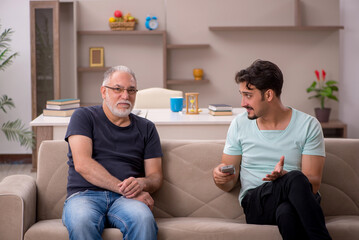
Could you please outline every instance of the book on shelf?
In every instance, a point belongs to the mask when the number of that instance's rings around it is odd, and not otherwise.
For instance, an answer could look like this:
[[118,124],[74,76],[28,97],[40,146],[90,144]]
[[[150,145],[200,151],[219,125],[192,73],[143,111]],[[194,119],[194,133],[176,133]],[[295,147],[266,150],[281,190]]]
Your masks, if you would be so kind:
[[76,109],[77,108],[72,108],[74,109],[57,110],[51,109],[44,109],[43,112],[43,116],[51,116],[62,117],[66,117],[71,116]]
[[232,111],[215,111],[209,110],[209,114],[213,115],[214,116],[230,116],[232,115]]
[[53,104],[48,104],[46,105],[46,109],[56,110],[60,110],[71,109],[80,107],[80,103],[74,103],[70,104],[65,104],[61,105]]
[[69,98],[67,99],[61,99],[49,100],[45,103],[48,105],[65,105],[69,104],[80,103],[80,99]]
[[212,111],[232,111],[232,106],[225,104],[209,104],[208,109]]

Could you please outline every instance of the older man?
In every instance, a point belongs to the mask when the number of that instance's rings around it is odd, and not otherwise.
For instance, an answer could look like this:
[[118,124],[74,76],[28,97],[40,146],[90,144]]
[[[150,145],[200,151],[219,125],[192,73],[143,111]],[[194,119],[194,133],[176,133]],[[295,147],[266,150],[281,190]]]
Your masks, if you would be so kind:
[[69,145],[68,161],[69,169],[68,175],[67,196],[63,211],[63,223],[67,227],[70,239],[82,240],[100,239],[105,227],[119,228],[123,234],[123,239],[157,239],[157,226],[151,211],[154,202],[149,193],[156,191],[162,185],[162,172],[161,161],[162,153],[159,136],[153,123],[131,113],[136,98],[137,86],[135,75],[130,69],[124,66],[119,66],[109,69],[105,74],[101,90],[103,105],[80,108],[72,115],[65,138]]

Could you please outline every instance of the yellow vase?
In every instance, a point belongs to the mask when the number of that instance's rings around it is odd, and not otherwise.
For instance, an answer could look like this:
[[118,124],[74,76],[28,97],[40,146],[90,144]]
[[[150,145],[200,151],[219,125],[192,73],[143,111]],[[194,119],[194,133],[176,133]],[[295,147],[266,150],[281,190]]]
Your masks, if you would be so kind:
[[198,68],[194,68],[196,69],[193,69],[193,75],[196,81],[197,80],[202,80],[203,74],[203,69]]

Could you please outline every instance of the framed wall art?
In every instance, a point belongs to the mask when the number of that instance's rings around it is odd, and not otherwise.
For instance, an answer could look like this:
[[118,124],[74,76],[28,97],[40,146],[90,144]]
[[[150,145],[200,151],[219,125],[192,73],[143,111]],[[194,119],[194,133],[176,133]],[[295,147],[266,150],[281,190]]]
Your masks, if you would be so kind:
[[90,67],[104,67],[104,48],[102,47],[91,47],[90,50]]

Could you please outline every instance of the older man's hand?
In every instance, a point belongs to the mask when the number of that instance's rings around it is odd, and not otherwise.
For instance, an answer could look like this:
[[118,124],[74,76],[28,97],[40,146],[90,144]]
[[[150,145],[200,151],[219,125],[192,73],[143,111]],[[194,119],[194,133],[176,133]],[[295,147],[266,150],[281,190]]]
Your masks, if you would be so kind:
[[152,211],[154,205],[154,201],[150,194],[148,192],[142,191],[141,193],[136,196],[137,197],[131,198],[139,201],[140,201],[146,204],[150,209]]
[[121,182],[118,186],[119,188],[119,192],[124,196],[127,198],[133,198],[135,197],[143,191],[144,187],[144,183],[139,179],[138,178],[130,177]]

